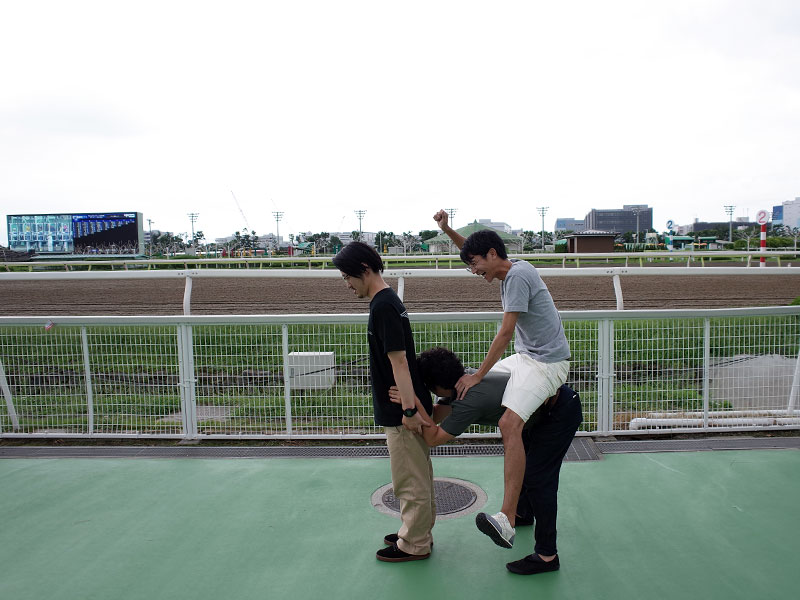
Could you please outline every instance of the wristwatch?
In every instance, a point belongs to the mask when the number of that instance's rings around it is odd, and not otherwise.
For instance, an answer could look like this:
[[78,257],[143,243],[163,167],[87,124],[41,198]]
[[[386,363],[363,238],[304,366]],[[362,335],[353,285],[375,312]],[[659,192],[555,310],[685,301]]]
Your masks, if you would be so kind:
[[418,410],[416,406],[412,407],[414,408],[404,409],[403,412],[404,416],[408,417],[412,417],[416,414],[417,414]]

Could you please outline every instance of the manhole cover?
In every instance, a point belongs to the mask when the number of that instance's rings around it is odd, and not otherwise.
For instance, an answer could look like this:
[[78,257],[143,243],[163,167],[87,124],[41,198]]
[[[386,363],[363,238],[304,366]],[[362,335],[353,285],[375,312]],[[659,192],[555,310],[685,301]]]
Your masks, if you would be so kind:
[[[434,488],[437,518],[453,518],[475,512],[481,508],[486,502],[487,498],[486,494],[481,488],[474,484],[463,480],[447,478],[434,478]],[[400,509],[398,500],[394,495],[394,491],[391,482],[376,490],[372,496],[372,504],[380,512],[398,517]]]

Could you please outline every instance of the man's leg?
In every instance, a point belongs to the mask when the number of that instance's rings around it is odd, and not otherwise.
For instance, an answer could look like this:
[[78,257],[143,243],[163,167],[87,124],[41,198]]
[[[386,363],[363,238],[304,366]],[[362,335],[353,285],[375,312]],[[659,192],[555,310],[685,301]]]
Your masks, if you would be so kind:
[[504,496],[501,510],[507,517],[511,526],[515,527],[516,510],[524,478],[526,461],[525,452],[522,436],[522,431],[525,424],[521,417],[508,408],[499,421],[504,447]]
[[534,533],[535,541],[534,554],[506,565],[510,571],[520,574],[531,574],[555,570],[560,566],[557,560],[557,499],[560,471],[563,459],[582,420],[582,412],[579,396],[570,397],[560,396],[553,407],[548,410],[541,423],[537,423],[523,433],[527,448],[525,475],[523,486],[523,493],[518,510],[532,509],[535,524]]
[[412,555],[428,555],[432,539],[431,530],[436,518],[432,467],[429,448],[420,436],[401,427],[386,427],[394,496],[399,500],[402,525],[398,532],[397,547],[405,553]]

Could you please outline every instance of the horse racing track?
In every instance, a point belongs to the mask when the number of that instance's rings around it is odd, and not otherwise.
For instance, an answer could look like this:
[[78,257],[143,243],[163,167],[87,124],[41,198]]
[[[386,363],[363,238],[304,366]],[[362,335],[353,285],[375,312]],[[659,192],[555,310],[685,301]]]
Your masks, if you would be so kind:
[[[0,316],[131,315],[178,315],[183,313],[184,281],[179,279],[138,279],[134,280],[103,280],[5,281],[0,287]],[[346,313],[367,312],[368,300],[356,298],[340,279],[265,278],[253,279],[232,278],[228,279],[194,279],[190,312],[198,315]],[[719,308],[787,305],[800,295],[800,268],[797,275],[772,276],[768,273],[754,275],[624,276],[621,281],[625,309]],[[500,311],[500,287],[498,281],[488,284],[480,279],[442,278],[405,278],[404,304],[413,312]],[[545,280],[559,310],[600,310],[617,308],[611,276],[597,277],[549,277]],[[389,279],[390,285],[397,290],[397,280]]]

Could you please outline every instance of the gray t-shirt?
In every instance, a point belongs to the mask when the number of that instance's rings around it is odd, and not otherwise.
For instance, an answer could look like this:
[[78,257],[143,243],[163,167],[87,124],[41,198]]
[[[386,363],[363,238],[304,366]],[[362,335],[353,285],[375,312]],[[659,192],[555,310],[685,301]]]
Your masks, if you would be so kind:
[[451,413],[441,421],[440,427],[450,435],[457,436],[463,433],[473,424],[492,426],[496,427],[505,410],[501,403],[504,391],[509,378],[509,374],[490,371],[479,383],[468,390],[463,399],[450,401]]
[[515,331],[515,339],[514,348],[515,352],[528,355],[540,362],[551,363],[570,359],[570,350],[559,315],[548,289],[535,268],[528,262],[511,258],[512,265],[501,285],[501,299],[504,312],[515,312],[519,313]]

